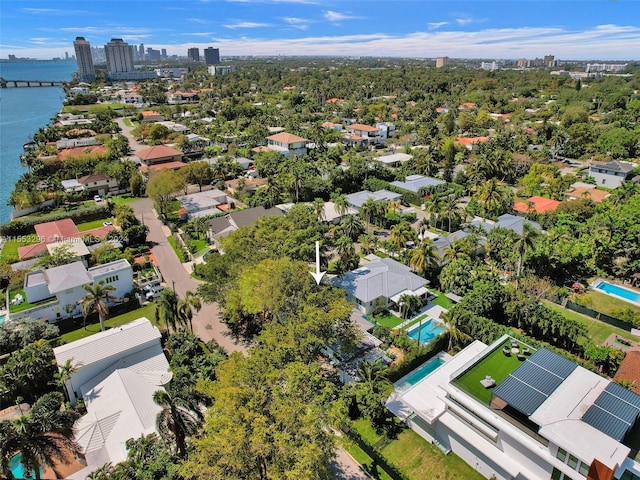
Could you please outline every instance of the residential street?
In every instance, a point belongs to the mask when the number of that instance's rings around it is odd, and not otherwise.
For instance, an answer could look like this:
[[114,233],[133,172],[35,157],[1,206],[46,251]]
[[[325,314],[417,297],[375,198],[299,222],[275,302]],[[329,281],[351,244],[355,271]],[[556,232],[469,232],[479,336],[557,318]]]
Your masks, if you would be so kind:
[[[170,235],[168,228],[162,225],[152,210],[152,200],[145,198],[131,203],[138,219],[149,227],[148,241],[153,243],[152,251],[157,259],[161,273],[168,288],[175,288],[176,293],[182,298],[187,290],[195,292],[200,282],[189,275],[186,269],[180,262],[166,238]],[[237,351],[246,352],[247,347],[234,341],[230,336],[226,326],[220,319],[218,304],[209,304],[203,303],[203,309],[195,315],[193,321],[194,332],[205,342],[214,339],[229,352]]]

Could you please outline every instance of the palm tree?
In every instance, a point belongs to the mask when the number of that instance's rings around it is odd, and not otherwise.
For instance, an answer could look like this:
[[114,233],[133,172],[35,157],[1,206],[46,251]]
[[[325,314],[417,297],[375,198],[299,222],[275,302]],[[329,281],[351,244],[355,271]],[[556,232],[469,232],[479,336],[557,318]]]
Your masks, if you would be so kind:
[[349,207],[346,194],[332,194],[331,197],[332,201],[333,201],[336,212],[339,216],[343,216],[349,211]]
[[390,242],[395,243],[398,247],[402,249],[406,248],[407,243],[410,239],[409,233],[402,223],[393,226],[390,230]]
[[107,302],[117,300],[117,298],[109,294],[117,289],[112,285],[106,285],[103,280],[96,284],[84,285],[84,289],[88,292],[79,302],[82,308],[85,320],[90,313],[97,312],[99,317],[101,331],[105,331],[105,326],[104,322],[108,318],[109,310]]
[[372,219],[373,219],[376,208],[376,203],[372,197],[368,197],[366,201],[362,204],[359,211],[361,216],[366,223],[372,223]]
[[486,213],[490,216],[496,212],[498,212],[503,202],[503,193],[500,188],[496,179],[494,177],[478,188],[478,201],[483,207],[483,212],[487,217]]
[[523,258],[529,249],[533,248],[535,244],[535,239],[537,235],[537,231],[529,224],[524,223],[523,227],[523,231],[520,237],[514,245],[514,250],[518,256],[518,261],[516,279],[516,287],[518,286],[521,270]]
[[77,412],[70,410],[60,410],[64,397],[60,392],[49,392],[36,402],[28,415],[24,415],[13,421],[7,420],[0,421],[0,472],[9,478],[13,478],[9,465],[10,459],[17,453],[21,453],[21,463],[25,471],[34,472],[36,480],[41,478],[40,467],[54,467],[56,462],[68,463],[74,458],[69,456],[78,452],[79,448],[74,439],[73,425],[79,416]]
[[[71,359],[67,359],[63,365],[58,365],[58,369],[59,371],[54,374],[54,378],[63,390],[67,400],[72,401],[69,394],[69,390],[67,388],[67,382],[71,381],[72,376],[77,370],[78,365],[73,363],[73,358],[69,358]],[[71,391],[74,391],[73,385],[70,383]]]
[[422,306],[422,300],[417,296],[409,294],[404,294],[399,297],[398,304],[400,306],[403,319],[404,318],[409,318],[411,314]]
[[355,248],[353,242],[348,236],[342,236],[337,239],[335,244],[337,253],[344,268],[347,269],[350,263],[351,259],[355,257]]
[[187,289],[184,299],[179,300],[177,308],[178,308],[178,315],[181,320],[181,323],[185,323],[189,325],[189,330],[193,331],[192,321],[194,313],[198,313],[202,309],[202,304],[200,298],[195,294]]
[[180,317],[178,309],[179,299],[175,291],[168,289],[164,289],[156,300],[155,311],[155,319],[157,323],[164,323],[168,333],[170,333],[171,329],[176,330],[178,324],[183,322],[184,319]]
[[469,338],[470,337],[458,329],[458,325],[459,315],[457,314],[458,310],[456,309],[449,310],[451,311],[441,313],[440,318],[443,320],[445,328],[449,336],[448,350],[450,351],[454,345],[458,343],[463,339]]
[[171,392],[163,390],[157,390],[153,396],[153,401],[163,409],[158,413],[156,421],[157,430],[163,438],[172,440],[175,444],[178,456],[184,458],[187,453],[186,438],[197,433],[203,420],[202,406],[197,404],[190,399],[189,390],[185,391],[175,391]]
[[357,239],[360,234],[364,232],[365,228],[365,225],[359,215],[350,214],[343,217],[341,221],[341,226],[344,232],[349,238],[353,240]]
[[324,201],[320,198],[316,198],[312,203],[313,208],[319,222],[326,220],[325,212],[324,207]]
[[438,257],[437,251],[432,239],[428,238],[424,238],[412,253],[410,260],[410,266],[417,272],[423,276],[426,276],[429,267],[434,268],[438,265],[437,261]]
[[449,244],[443,249],[442,256],[442,260],[453,261],[460,258],[469,257],[465,246],[463,242],[459,240],[455,240]]

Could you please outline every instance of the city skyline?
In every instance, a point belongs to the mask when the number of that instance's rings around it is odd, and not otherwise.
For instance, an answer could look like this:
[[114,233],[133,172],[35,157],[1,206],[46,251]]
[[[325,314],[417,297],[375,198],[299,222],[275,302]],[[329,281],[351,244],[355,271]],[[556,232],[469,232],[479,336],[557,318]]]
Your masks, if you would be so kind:
[[323,0],[203,0],[175,3],[165,2],[144,2],[98,1],[90,3],[75,1],[35,1],[27,3],[9,0],[3,3],[0,19],[0,59],[9,56],[40,58],[65,57],[65,53],[72,53],[75,36],[82,36],[94,46],[104,46],[112,38],[120,38],[132,45],[144,43],[145,47],[166,48],[167,54],[185,56],[189,48],[204,49],[213,45],[226,55],[308,55],[410,57],[493,58],[533,58],[551,54],[560,59],[640,60],[640,30],[640,2],[630,1],[591,0],[555,2],[459,1],[440,2],[411,0],[342,2]]

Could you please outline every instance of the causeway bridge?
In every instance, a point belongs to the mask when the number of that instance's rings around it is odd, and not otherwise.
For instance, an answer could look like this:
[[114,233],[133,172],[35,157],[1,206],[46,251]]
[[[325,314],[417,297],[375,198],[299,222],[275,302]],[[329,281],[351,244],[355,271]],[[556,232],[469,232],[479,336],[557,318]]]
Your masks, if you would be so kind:
[[48,87],[63,86],[65,82],[58,80],[8,80],[0,77],[0,88],[7,88],[14,87],[12,88],[25,87]]

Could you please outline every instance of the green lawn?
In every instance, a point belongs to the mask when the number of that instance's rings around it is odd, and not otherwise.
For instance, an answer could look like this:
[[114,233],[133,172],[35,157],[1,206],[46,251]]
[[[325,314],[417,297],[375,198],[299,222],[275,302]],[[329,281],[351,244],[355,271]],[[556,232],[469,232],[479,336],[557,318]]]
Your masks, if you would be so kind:
[[[155,326],[155,306],[152,302],[142,307],[111,318],[105,322],[106,328],[111,328],[128,323],[141,317],[147,317]],[[62,335],[61,338],[64,343],[68,343],[79,339],[87,337],[100,332],[100,325],[96,316],[89,318],[86,328],[81,327],[81,328],[68,332]]]
[[36,213],[20,218],[23,220],[32,219],[36,219],[43,223],[47,219],[55,216],[67,214],[71,211],[75,211],[80,210],[91,207],[95,207],[96,203],[92,200],[84,201],[77,205],[68,205],[43,213]]
[[608,315],[615,317],[615,312],[629,309],[640,314],[640,308],[628,302],[600,292],[589,289],[584,293],[579,295],[577,303],[588,307]]
[[371,457],[354,442],[345,436],[339,438],[339,442],[346,451],[376,480],[393,480]]
[[388,328],[394,328],[402,323],[404,320],[388,312],[386,313],[369,316],[372,322],[376,322]]
[[[523,363],[515,355],[505,356],[500,346],[472,368],[454,381],[454,384],[485,405],[489,404],[491,396],[491,389],[487,389],[479,383],[489,374],[498,384]],[[511,349],[510,341],[504,343]],[[525,345],[519,342],[521,350]]]
[[452,308],[453,304],[453,303],[450,299],[445,296],[445,294],[437,290],[430,288],[429,287],[429,291],[437,295],[437,298],[436,298],[432,300],[435,304],[440,306],[446,309],[448,309]]
[[21,294],[24,300],[21,304],[17,305],[10,305],[10,313],[17,313],[37,306],[44,305],[56,300],[55,298],[51,298],[40,301],[33,303],[29,303],[23,289],[15,289],[10,291],[9,297],[11,301],[17,294]]
[[18,247],[39,243],[39,239],[37,235],[26,235],[17,237],[7,240],[3,246],[0,258],[7,260],[11,262],[19,260]]
[[110,201],[113,202],[114,205],[125,204],[138,200],[143,197],[134,197],[130,194],[124,194],[122,195],[121,195],[110,197]]
[[185,263],[187,261],[184,257],[184,255],[182,251],[182,249],[178,248],[178,246],[174,237],[170,235],[166,238],[171,246],[179,259],[181,263]]
[[94,220],[94,221],[77,224],[77,227],[79,231],[85,231],[103,227],[104,222],[109,222],[113,223],[114,222],[114,218],[103,218],[105,219]]
[[192,239],[191,242],[195,245],[196,249],[196,253],[201,251],[206,250],[210,247],[208,241],[204,240],[197,239],[197,240]]
[[91,114],[109,110],[117,110],[122,109],[128,105],[125,104],[112,103],[114,104],[103,104],[81,105],[68,105],[63,108],[63,113],[70,113],[74,111],[85,112],[91,113]]
[[[391,440],[379,450],[389,463],[398,468],[411,480],[437,479],[458,480],[480,480],[484,478],[458,456],[452,453],[446,456],[436,447],[425,440],[412,430],[405,428],[398,434],[397,438]],[[381,440],[382,436],[376,432],[368,421],[360,419],[352,424],[353,428],[365,439],[370,443],[375,443]]]
[[599,345],[603,343],[610,334],[614,333],[630,340],[637,341],[637,337],[631,334],[630,332],[579,313],[572,310],[566,309],[554,303],[545,300],[544,302],[547,307],[563,315],[565,318],[577,321],[585,325],[589,332],[589,338],[595,343]]
[[132,127],[136,127],[138,126],[138,122],[136,121],[134,121],[130,118],[125,118],[124,117],[123,122],[126,126]]

